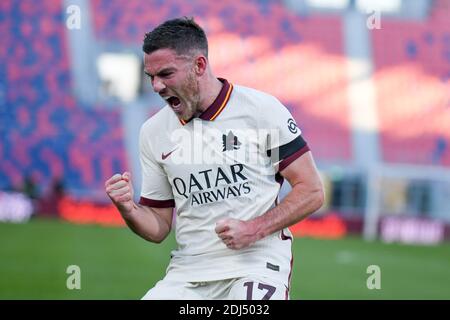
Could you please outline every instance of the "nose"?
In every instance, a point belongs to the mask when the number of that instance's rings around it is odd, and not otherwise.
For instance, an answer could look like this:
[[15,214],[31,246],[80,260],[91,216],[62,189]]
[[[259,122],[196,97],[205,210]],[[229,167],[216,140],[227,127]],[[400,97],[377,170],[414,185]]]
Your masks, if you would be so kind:
[[153,89],[156,93],[160,93],[166,87],[164,83],[158,77],[154,77],[154,79],[152,81],[152,85]]

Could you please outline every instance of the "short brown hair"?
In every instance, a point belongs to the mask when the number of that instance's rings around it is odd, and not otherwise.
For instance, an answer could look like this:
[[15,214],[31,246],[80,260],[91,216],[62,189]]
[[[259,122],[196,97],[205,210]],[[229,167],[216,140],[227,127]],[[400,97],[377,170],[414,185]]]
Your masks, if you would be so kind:
[[194,50],[200,50],[207,58],[208,54],[208,46],[206,34],[202,28],[195,22],[193,18],[184,17],[165,21],[150,32],[146,33],[143,44],[143,51],[148,54],[160,49],[171,49],[180,55],[188,54]]

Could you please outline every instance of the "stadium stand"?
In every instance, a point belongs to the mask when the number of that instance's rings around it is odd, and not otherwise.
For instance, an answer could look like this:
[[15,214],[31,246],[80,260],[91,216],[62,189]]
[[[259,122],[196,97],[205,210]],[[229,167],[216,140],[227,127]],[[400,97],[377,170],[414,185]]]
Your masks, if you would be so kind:
[[271,0],[254,0],[242,2],[229,2],[198,0],[186,2],[181,0],[163,1],[155,0],[142,2],[138,1],[102,0],[94,0],[92,5],[96,37],[105,42],[140,43],[145,33],[165,19],[181,16],[194,16],[206,28],[210,42],[210,59],[216,74],[227,78],[235,83],[252,87],[274,94],[288,106],[302,129],[314,151],[316,158],[320,161],[344,162],[351,159],[351,153],[348,104],[346,97],[346,87],[348,83],[342,36],[342,21],[337,17],[326,17],[302,18],[291,13],[283,6],[281,1]]
[[450,166],[450,147],[448,143],[450,139],[450,24],[448,19],[450,12],[450,7],[448,1],[435,1],[430,17],[425,21],[418,21],[384,20],[382,29],[372,31],[374,62],[378,109],[380,124],[380,139],[384,162]]
[[[144,33],[164,19],[182,15],[201,16],[200,22],[205,25],[211,39],[211,57],[218,74],[228,77],[234,82],[271,92],[288,105],[310,141],[318,158],[324,160],[345,160],[350,158],[348,116],[344,91],[346,80],[339,18],[302,19],[290,13],[277,1],[249,1],[244,4],[230,4],[200,0],[188,4],[184,1],[100,1],[92,1],[96,37],[102,40],[129,44],[140,44]],[[39,4],[31,2],[2,1],[0,25],[4,44],[0,49],[0,56],[2,60],[0,85],[3,107],[1,113],[0,187],[8,189],[19,188],[25,176],[32,176],[39,185],[49,185],[53,177],[63,177],[67,192],[89,196],[102,188],[103,182],[112,172],[126,169],[126,158],[122,141],[123,133],[119,112],[99,106],[84,108],[72,92],[72,83],[62,2],[48,0]],[[270,19],[265,18],[270,12]]]
[[39,2],[23,1],[0,1],[0,31],[2,35],[2,45],[0,49],[0,90],[1,94],[0,123],[0,189],[19,189],[25,176],[31,176],[39,186],[48,186],[54,177],[64,179],[65,188],[73,194],[90,197],[103,188],[103,181],[113,173],[126,168],[126,158],[123,145],[123,134],[119,112],[107,110],[100,105],[89,108],[82,107],[73,94],[65,29],[65,19],[62,1],[47,0]]

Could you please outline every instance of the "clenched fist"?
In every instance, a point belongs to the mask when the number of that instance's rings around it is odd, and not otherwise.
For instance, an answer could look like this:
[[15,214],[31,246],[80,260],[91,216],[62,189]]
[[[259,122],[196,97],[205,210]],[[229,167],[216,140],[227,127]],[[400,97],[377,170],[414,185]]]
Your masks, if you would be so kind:
[[127,214],[131,212],[134,206],[134,202],[133,198],[134,194],[132,185],[131,180],[131,175],[129,172],[125,172],[122,174],[116,174],[109,179],[105,183],[105,189],[107,194],[122,214]]
[[230,218],[220,219],[216,224],[215,231],[219,237],[229,249],[241,249],[249,246],[258,240],[253,227],[248,221],[239,220]]

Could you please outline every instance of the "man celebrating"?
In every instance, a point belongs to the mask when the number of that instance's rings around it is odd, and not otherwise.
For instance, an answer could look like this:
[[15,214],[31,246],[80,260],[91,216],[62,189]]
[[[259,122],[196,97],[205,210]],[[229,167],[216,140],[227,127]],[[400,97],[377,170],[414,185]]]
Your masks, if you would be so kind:
[[[179,247],[172,254],[166,275],[142,299],[288,299],[292,264],[292,237],[288,228],[322,207],[324,195],[322,184],[309,148],[289,111],[274,97],[256,90],[232,84],[213,75],[208,59],[208,45],[205,33],[192,19],[182,18],[167,21],[146,34],[143,45],[145,73],[149,76],[154,91],[167,101],[167,105],[143,124],[140,135],[140,156],[143,175],[142,189],[139,204],[134,203],[130,173],[116,174],[105,183],[106,192],[118,209],[129,227],[137,234],[148,241],[159,243],[169,234],[172,226],[172,211],[176,208],[176,239]],[[278,194],[284,177],[293,188],[279,204]]]

